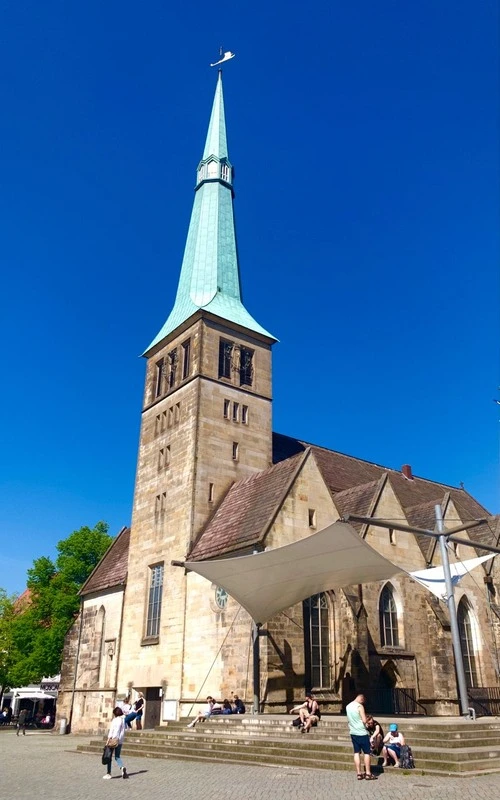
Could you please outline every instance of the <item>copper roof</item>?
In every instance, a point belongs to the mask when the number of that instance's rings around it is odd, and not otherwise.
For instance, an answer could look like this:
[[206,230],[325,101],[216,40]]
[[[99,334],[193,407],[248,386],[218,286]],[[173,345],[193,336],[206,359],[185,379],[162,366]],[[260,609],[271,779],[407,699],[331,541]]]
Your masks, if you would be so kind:
[[125,585],[127,576],[128,564],[128,557],[130,538],[130,528],[124,527],[113,541],[101,560],[90,575],[80,591],[80,595],[85,595],[93,592],[102,591],[106,589],[118,586]]

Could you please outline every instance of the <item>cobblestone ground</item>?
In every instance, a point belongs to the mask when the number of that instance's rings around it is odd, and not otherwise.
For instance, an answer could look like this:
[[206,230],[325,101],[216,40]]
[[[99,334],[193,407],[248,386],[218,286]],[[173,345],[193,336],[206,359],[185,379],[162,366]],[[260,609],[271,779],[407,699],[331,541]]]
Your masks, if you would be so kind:
[[389,774],[381,775],[376,782],[357,782],[354,772],[311,770],[283,768],[207,764],[142,758],[123,758],[130,775],[130,780],[122,780],[114,764],[112,781],[101,780],[105,770],[96,756],[74,753],[78,741],[77,737],[29,732],[22,738],[9,731],[0,733],[1,766],[0,800],[42,799],[99,800],[103,798],[128,798],[154,800],[178,799],[231,800],[235,797],[245,800],[303,800],[308,797],[317,800],[339,800],[355,796],[356,800],[401,796],[406,800],[494,800],[498,800],[499,775],[463,779]]

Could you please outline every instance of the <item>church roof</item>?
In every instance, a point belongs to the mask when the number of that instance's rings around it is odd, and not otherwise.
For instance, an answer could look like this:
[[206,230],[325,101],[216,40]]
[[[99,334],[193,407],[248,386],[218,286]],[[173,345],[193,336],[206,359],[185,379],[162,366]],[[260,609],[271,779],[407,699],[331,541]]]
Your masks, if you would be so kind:
[[222,79],[223,74],[219,71],[209,126],[202,160],[199,165],[194,201],[174,307],[162,328],[146,350],[145,355],[194,314],[200,310],[237,325],[274,341],[274,337],[255,321],[243,305],[240,287],[239,265],[233,209],[232,166],[228,158]]
[[211,558],[237,550],[257,545],[261,543],[307,454],[304,452],[238,482],[232,485],[213,517],[205,527],[189,554],[189,560],[199,560]]
[[90,575],[80,591],[80,595],[86,595],[91,593],[105,590],[113,587],[125,585],[127,576],[128,564],[128,557],[130,538],[130,528],[124,527],[115,538],[99,563]]
[[[488,517],[488,512],[465,490],[418,477],[408,478],[401,472],[331,450],[278,434],[273,434],[274,466],[234,484],[201,534],[189,554],[189,561],[216,558],[261,543],[298,470],[309,452],[313,455],[340,513],[369,516],[386,479],[389,481],[405,512],[405,517],[396,520],[404,524],[433,529],[435,524],[434,505],[442,503],[447,496],[452,499],[461,518],[456,522]],[[483,543],[494,543],[491,525],[479,528]],[[424,555],[428,552],[429,543],[425,536],[416,537]]]
[[464,489],[451,486],[415,476],[409,480],[401,471],[386,467],[335,451],[279,434],[273,434],[274,461],[280,461],[284,453],[290,455],[311,448],[326,483],[333,495],[377,479],[387,472],[392,487],[403,509],[407,510],[426,503],[441,503],[446,492],[448,491],[461,517],[457,522],[489,517],[489,512]]

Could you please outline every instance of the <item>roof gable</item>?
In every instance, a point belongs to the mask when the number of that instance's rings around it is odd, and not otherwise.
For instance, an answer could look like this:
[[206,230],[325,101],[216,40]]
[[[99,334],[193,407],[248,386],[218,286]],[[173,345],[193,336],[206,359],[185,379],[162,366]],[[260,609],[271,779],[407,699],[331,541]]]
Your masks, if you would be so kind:
[[101,560],[90,575],[80,591],[80,595],[84,595],[95,592],[102,591],[111,588],[125,585],[127,576],[128,566],[128,556],[130,540],[130,528],[124,527],[113,541]]
[[240,481],[232,485],[212,518],[203,530],[189,553],[188,560],[201,560],[217,557],[233,551],[260,544],[286,496],[291,485],[308,455],[308,450],[300,454]]

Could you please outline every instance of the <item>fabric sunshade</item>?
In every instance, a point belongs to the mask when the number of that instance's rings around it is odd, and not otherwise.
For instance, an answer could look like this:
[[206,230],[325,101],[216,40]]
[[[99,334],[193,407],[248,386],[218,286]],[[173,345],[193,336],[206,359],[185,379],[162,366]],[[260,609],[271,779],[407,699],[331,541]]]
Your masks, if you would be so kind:
[[[426,588],[442,601],[446,602],[447,598],[445,580],[443,566],[409,573],[409,575]],[[459,562],[450,563],[450,570],[453,587],[457,585],[462,577],[480,564],[496,556],[492,554]]]
[[226,590],[250,615],[256,623],[263,623],[281,611],[319,592],[360,583],[368,583],[388,579],[404,570],[383,557],[367,544],[349,524],[338,521],[324,529],[292,544],[259,553],[220,560],[184,562],[185,568],[197,573]]

